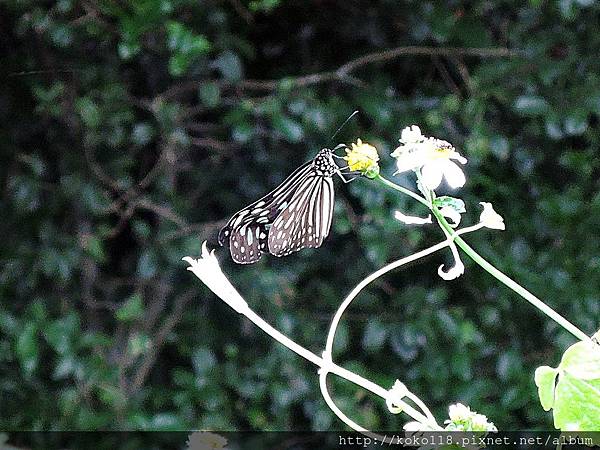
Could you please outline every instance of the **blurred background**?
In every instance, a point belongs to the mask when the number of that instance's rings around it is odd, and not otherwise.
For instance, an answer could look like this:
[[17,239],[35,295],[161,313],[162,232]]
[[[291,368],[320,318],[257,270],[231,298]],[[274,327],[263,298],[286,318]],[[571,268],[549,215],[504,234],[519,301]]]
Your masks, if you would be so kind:
[[[600,315],[599,170],[600,59],[599,4],[590,0],[470,1],[367,1],[199,0],[61,1],[4,1],[0,7],[2,65],[0,69],[1,215],[0,230],[0,429],[117,429],[318,430],[344,428],[321,399],[315,367],[285,349],[227,307],[186,271],[180,257],[199,254],[203,239],[215,248],[217,231],[233,213],[271,189],[321,148],[361,138],[379,147],[383,174],[391,177],[395,167],[390,156],[405,125],[419,124],[424,133],[451,141],[467,159],[467,185],[458,193],[467,203],[466,225],[479,219],[479,201],[490,201],[505,218],[508,230],[475,233],[467,242],[590,335],[597,329]],[[389,388],[399,377],[444,420],[448,404],[460,401],[485,414],[502,430],[552,428],[551,416],[539,406],[532,373],[539,364],[555,365],[573,338],[469,261],[464,276],[446,283],[435,274],[439,264],[452,261],[447,251],[385,276],[361,294],[342,323],[335,358],[345,366]],[[335,223],[323,247],[280,259],[266,255],[254,266],[235,266],[225,248],[216,251],[224,269],[251,305],[277,328],[318,354],[323,350],[328,324],[339,302],[363,277],[387,263],[437,242],[443,237],[437,228],[408,228],[392,218],[394,209],[419,215],[423,209],[364,178],[345,185],[336,181]],[[382,402],[347,382],[331,378],[333,397],[349,416],[367,428],[398,429],[407,418],[390,415]],[[331,142],[333,131],[357,108],[361,113]],[[412,188],[411,177],[396,177],[395,181]]]

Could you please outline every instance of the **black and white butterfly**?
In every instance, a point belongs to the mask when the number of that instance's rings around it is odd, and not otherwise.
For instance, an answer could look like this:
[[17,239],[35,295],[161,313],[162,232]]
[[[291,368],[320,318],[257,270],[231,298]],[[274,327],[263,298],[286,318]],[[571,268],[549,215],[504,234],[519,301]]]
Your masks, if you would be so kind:
[[[334,204],[334,194],[333,177],[336,173],[346,182],[341,169],[334,161],[334,150],[323,148],[314,158],[297,169],[276,188],[255,202],[234,214],[225,226],[220,230],[218,238],[220,246],[228,242],[232,258],[236,263],[249,264],[258,261],[263,253],[269,253],[279,257],[288,255],[304,248],[316,248],[321,246],[331,227]],[[346,146],[340,145],[336,149]]]

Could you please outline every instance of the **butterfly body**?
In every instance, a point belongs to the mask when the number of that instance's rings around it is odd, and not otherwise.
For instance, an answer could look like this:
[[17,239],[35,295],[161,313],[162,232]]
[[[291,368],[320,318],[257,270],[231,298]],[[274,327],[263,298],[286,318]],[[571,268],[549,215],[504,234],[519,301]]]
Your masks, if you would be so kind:
[[341,171],[333,159],[333,151],[325,147],[310,161],[301,166],[272,191],[253,203],[234,214],[219,234],[219,243],[223,245],[228,242],[232,258],[236,263],[249,264],[258,261],[264,252],[279,256],[285,256],[302,249],[319,247],[329,232],[333,215],[334,193],[332,176]]

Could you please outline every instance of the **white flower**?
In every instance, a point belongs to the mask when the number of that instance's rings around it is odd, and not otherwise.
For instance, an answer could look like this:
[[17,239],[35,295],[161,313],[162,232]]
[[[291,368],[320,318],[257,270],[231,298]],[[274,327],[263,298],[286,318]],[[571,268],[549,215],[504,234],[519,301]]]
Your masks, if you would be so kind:
[[388,392],[386,400],[386,404],[390,413],[397,414],[401,412],[403,407],[399,406],[403,398],[407,395],[408,391],[407,387],[401,381],[397,380],[396,381],[393,386]]
[[459,403],[449,407],[449,419],[444,422],[447,425],[446,430],[456,431],[479,432],[497,432],[497,429],[493,423],[488,421],[488,418],[484,415],[471,411],[469,407]]
[[422,181],[426,188],[433,190],[439,186],[444,178],[452,188],[462,187],[466,181],[463,171],[453,160],[466,164],[467,160],[458,153],[451,144],[446,141],[422,135],[418,126],[414,125],[404,129],[400,140],[401,144],[391,155],[397,159],[397,173],[413,170],[421,170]]
[[202,246],[202,257],[196,260],[190,257],[185,257],[182,259],[191,265],[186,269],[193,272],[210,289],[225,302],[239,313],[243,313],[248,307],[247,303],[236,290],[221,270],[218,261],[214,255],[214,250],[208,252],[206,240]]
[[444,264],[440,265],[438,269],[438,274],[443,280],[449,281],[457,278],[464,273],[465,268],[464,265],[460,259],[456,259],[454,266],[447,271],[443,271]]
[[395,211],[394,217],[398,220],[406,224],[410,225],[414,224],[415,225],[420,225],[432,223],[432,218],[430,214],[428,217],[424,218],[413,216],[406,215],[399,211]]
[[505,230],[504,220],[493,208],[492,204],[487,202],[479,202],[484,208],[480,216],[480,223],[488,228],[501,230]]
[[473,414],[469,407],[464,405],[460,403],[449,405],[449,415],[450,421],[454,422],[458,422],[470,419]]

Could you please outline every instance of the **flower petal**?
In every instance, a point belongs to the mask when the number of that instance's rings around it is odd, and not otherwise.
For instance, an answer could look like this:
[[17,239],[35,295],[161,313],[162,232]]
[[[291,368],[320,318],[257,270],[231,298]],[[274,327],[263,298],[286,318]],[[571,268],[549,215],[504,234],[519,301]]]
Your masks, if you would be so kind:
[[417,421],[410,421],[412,422],[407,422],[403,427],[404,431],[411,432],[415,432],[422,431],[426,430],[426,427],[422,426],[424,425]]
[[457,278],[464,273],[465,268],[463,264],[460,260],[456,260],[455,265],[446,272],[443,270],[444,264],[440,265],[438,269],[438,274],[443,280],[449,281]]
[[416,125],[412,125],[403,129],[401,133],[401,137],[400,142],[407,144],[408,143],[420,142],[425,138],[421,133],[420,128]]
[[457,403],[449,406],[449,417],[451,421],[458,421],[467,420],[472,414],[472,413],[469,407],[464,405],[461,403]]
[[443,216],[448,218],[451,222],[450,225],[455,228],[460,224],[461,218],[461,214],[457,210],[450,206],[443,206],[440,210],[440,212]]
[[449,159],[453,159],[458,161],[463,165],[467,163],[467,159],[465,158],[457,152],[455,151],[454,151],[450,154]]
[[453,188],[458,188],[463,187],[466,182],[466,178],[461,168],[455,163],[447,159],[444,163],[444,170],[443,168],[444,175],[449,185]]
[[480,223],[488,228],[501,230],[505,230],[504,220],[493,208],[492,204],[488,202],[479,202],[484,208],[480,216]]
[[416,169],[422,165],[422,159],[417,151],[413,150],[408,150],[407,147],[399,147],[391,154],[398,160],[396,161],[397,167],[397,173],[401,173],[407,171]]
[[402,412],[402,407],[398,406],[402,400],[407,394],[408,390],[404,383],[398,380],[397,379],[392,388],[388,391],[386,400],[386,404],[388,409],[391,413],[396,414]]
[[426,187],[431,190],[435,190],[441,183],[444,173],[444,165],[443,161],[439,160],[430,162],[423,166],[421,174],[422,176],[422,180],[425,186]]
[[420,225],[432,223],[432,218],[430,214],[425,218],[418,217],[416,216],[412,216],[406,215],[399,211],[395,211],[394,217],[398,220],[406,224],[413,225]]
[[214,250],[208,251],[206,240],[202,246],[202,256],[198,259],[187,257],[181,258],[191,265],[186,269],[192,272],[211,290],[231,307],[239,313],[245,311],[248,307],[247,303],[241,296],[222,272],[217,259],[214,254]]

